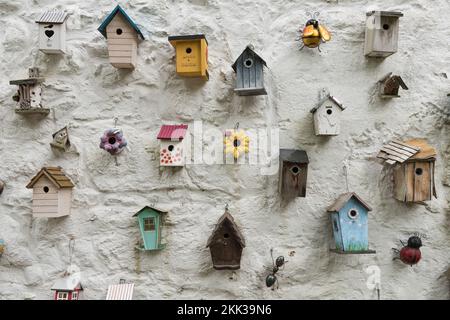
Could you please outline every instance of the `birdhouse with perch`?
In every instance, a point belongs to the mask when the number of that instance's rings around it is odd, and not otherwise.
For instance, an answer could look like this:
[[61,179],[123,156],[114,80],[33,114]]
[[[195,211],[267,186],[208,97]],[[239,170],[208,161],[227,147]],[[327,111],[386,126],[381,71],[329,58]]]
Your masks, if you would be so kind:
[[39,77],[39,68],[29,68],[29,75],[28,79],[14,80],[10,81],[10,85],[17,85],[18,89],[17,93],[13,96],[13,100],[17,102],[18,106],[15,111],[16,113],[23,114],[41,114],[45,115],[49,114],[50,110],[46,108],[43,108],[41,103],[42,99],[42,89],[41,85],[44,81],[44,78]]
[[208,43],[204,34],[192,35],[170,36],[167,38],[176,51],[176,71],[178,75],[185,77],[198,77],[207,80],[209,79],[208,66]]
[[340,131],[340,123],[342,111],[346,108],[333,96],[331,96],[324,88],[321,92],[320,99],[319,103],[311,110],[314,118],[314,124],[315,134],[318,136],[332,136],[339,135]]
[[162,125],[157,138],[161,141],[160,150],[160,166],[167,167],[181,167],[185,165],[185,159],[184,140],[188,129],[188,125]]
[[214,269],[219,270],[236,270],[240,269],[240,263],[243,249],[245,246],[245,240],[234,220],[226,207],[225,212],[218,221],[212,233],[207,242],[207,246],[210,250]]
[[380,80],[378,81],[380,96],[382,98],[399,98],[399,91],[400,87],[405,90],[408,90],[408,87],[400,76],[389,73]]
[[240,55],[232,66],[233,69],[236,73],[236,87],[234,90],[236,94],[243,96],[266,95],[267,93],[264,87],[264,67],[267,67],[266,62],[257,54],[253,50],[253,46],[249,45]]
[[167,212],[162,210],[147,206],[132,216],[137,217],[139,224],[140,231],[142,239],[141,245],[137,249],[145,251],[161,250],[165,248],[165,244],[161,244],[161,235],[162,231],[163,217]]
[[403,16],[402,12],[384,11],[369,11],[367,15],[365,34],[365,56],[381,58],[385,58],[397,52],[398,51],[399,31],[399,18]]
[[280,149],[280,166],[279,189],[280,193],[284,199],[291,199],[297,197],[306,197],[307,173],[309,160],[306,152],[302,150]]
[[135,23],[118,4],[113,11],[106,17],[98,29],[99,32],[107,39],[108,45],[108,50],[110,63],[115,67],[121,69],[133,69],[136,67],[138,42],[145,39],[140,29]]
[[65,151],[69,150],[71,145],[70,142],[69,138],[68,129],[67,127],[64,127],[52,135],[53,139],[53,140],[50,144],[52,148],[55,148],[60,150]]
[[336,247],[330,251],[341,254],[371,254],[376,252],[372,250],[369,250],[368,233],[368,212],[372,210],[356,193],[346,193],[338,197],[334,204],[326,210],[331,213],[331,217],[334,239]]
[[43,167],[35,177],[34,176],[26,187],[29,189],[33,189],[33,195],[32,212],[34,217],[56,218],[70,215],[72,195],[72,190],[74,185],[70,179],[64,173],[61,167]]
[[424,139],[415,139],[404,142],[393,140],[382,148],[377,157],[381,159],[388,165],[393,166],[394,196],[397,200],[404,202],[419,203],[432,200],[432,196],[437,197],[434,177],[436,157],[436,150],[432,147],[428,145]]
[[64,54],[66,50],[66,22],[68,14],[64,12],[56,10],[52,10],[42,13],[41,15],[36,21],[39,26],[39,50],[47,54]]

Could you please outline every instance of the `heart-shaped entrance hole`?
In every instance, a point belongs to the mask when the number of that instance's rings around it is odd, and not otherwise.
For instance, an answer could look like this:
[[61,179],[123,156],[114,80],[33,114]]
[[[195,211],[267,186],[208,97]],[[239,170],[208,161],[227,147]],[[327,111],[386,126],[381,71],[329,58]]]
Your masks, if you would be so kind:
[[45,34],[48,38],[50,38],[54,35],[54,31],[52,30],[47,30],[46,29]]

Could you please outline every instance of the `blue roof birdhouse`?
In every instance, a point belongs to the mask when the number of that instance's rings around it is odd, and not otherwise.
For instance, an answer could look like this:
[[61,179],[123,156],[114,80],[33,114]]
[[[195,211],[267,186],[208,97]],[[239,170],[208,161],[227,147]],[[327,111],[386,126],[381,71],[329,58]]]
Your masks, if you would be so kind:
[[147,251],[154,250],[161,250],[165,248],[165,244],[161,244],[162,216],[168,212],[147,206],[132,216],[139,218],[138,219],[139,225],[142,238],[142,242],[138,249]]

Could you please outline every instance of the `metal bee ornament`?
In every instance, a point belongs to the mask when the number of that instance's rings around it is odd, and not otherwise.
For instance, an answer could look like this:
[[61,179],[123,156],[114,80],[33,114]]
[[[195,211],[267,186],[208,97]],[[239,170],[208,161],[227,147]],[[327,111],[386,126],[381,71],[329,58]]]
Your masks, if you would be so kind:
[[306,23],[304,28],[299,30],[303,44],[300,50],[302,50],[305,46],[309,48],[318,48],[319,52],[321,52],[320,48],[320,44],[327,42],[331,40],[331,35],[325,26],[321,25],[317,19],[320,14],[319,12],[315,12],[315,13],[311,15],[311,17]]
[[275,283],[277,286],[277,290],[279,286],[278,284],[278,280],[276,274],[280,269],[282,266],[284,270],[284,266],[287,262],[283,256],[278,256],[274,262],[273,255],[273,249],[270,250],[273,265],[272,272],[272,273],[267,276],[266,279],[266,286],[270,288],[275,289]]
[[394,252],[396,253],[396,257],[394,257],[394,260],[397,259],[401,260],[405,264],[412,266],[417,264],[421,259],[422,256],[420,248],[423,246],[421,237],[418,235],[414,235],[409,238],[406,244],[402,241],[399,242],[404,246],[400,249],[393,248]]

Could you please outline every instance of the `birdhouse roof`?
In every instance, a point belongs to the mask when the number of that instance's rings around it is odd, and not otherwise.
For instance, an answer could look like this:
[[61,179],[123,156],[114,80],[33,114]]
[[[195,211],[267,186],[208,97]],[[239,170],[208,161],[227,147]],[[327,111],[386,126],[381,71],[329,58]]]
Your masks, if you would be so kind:
[[428,145],[424,139],[415,139],[404,142],[394,140],[383,146],[380,151],[377,157],[384,160],[386,164],[393,165],[399,163],[403,163],[408,161],[423,160],[434,159],[436,156],[436,150],[432,147]]
[[43,167],[36,176],[32,178],[28,185],[27,184],[26,188],[33,188],[34,185],[40,180],[42,176],[46,176],[54,185],[60,188],[72,188],[75,186],[74,185],[70,179],[70,178],[65,175],[61,167]]
[[70,275],[56,281],[52,287],[51,290],[58,291],[73,291],[77,289],[82,290],[83,290],[83,288],[80,281],[80,276],[77,272],[77,274]]
[[267,67],[267,65],[264,59],[263,59],[254,51],[250,45],[246,47],[242,53],[241,53],[232,66],[233,70],[236,71],[236,65],[241,57],[245,52],[250,52],[251,55],[255,57],[263,63],[263,65]]
[[148,209],[155,211],[161,214],[166,214],[169,212],[167,211],[163,211],[165,210],[158,209],[154,207],[148,206],[146,206],[133,215],[133,217],[135,217],[142,213],[144,211]]
[[245,246],[245,240],[243,236],[230,213],[229,213],[227,209],[224,214],[220,217],[211,235],[208,240],[207,243],[206,247],[210,247],[216,239],[216,237],[220,236],[221,237],[218,232],[223,225],[227,224],[232,234],[231,236],[239,243],[242,248],[246,247]]
[[169,36],[168,38],[169,42],[173,45],[178,41],[187,40],[199,40],[204,39],[208,45],[208,42],[204,34],[198,34],[196,35],[187,35]]
[[301,150],[285,149],[280,149],[280,158],[282,161],[307,164],[308,162],[309,164],[309,159],[307,155],[306,151]]
[[394,81],[405,90],[408,90],[408,88],[406,84],[401,77],[402,76],[395,75],[394,76],[392,72],[390,72],[381,79],[379,81],[380,83],[384,83],[389,80],[393,80]]
[[39,17],[35,22],[37,23],[54,24],[63,24],[68,17],[68,14],[62,11],[56,10],[50,10],[42,13]]
[[184,139],[185,136],[187,131],[188,125],[181,124],[183,125],[162,125],[158,135],[156,139],[167,140],[180,140]]
[[329,94],[328,94],[323,98],[319,101],[319,102],[314,108],[310,110],[311,113],[315,113],[323,104],[325,101],[330,100],[337,106],[342,110],[345,110],[345,108],[342,103],[338,101],[335,97]]
[[107,16],[98,29],[99,32],[106,38],[107,38],[107,34],[106,29],[109,24],[118,13],[122,14],[122,15],[127,21],[130,25],[137,33],[139,37],[143,40],[145,40],[145,38],[142,33],[138,26],[136,24],[121,7],[120,5],[117,5],[113,11]]
[[133,298],[134,283],[120,283],[122,284],[111,285],[110,284],[108,288],[106,300],[132,300]]
[[391,11],[370,11],[366,13],[367,16],[371,16],[376,14],[377,15],[383,16],[400,17],[404,16],[405,15],[401,12]]
[[351,198],[354,198],[369,211],[372,211],[371,207],[359,197],[356,193],[352,192],[350,193],[346,193],[339,196],[336,200],[334,204],[330,206],[327,210],[329,212],[337,212],[341,210]]

